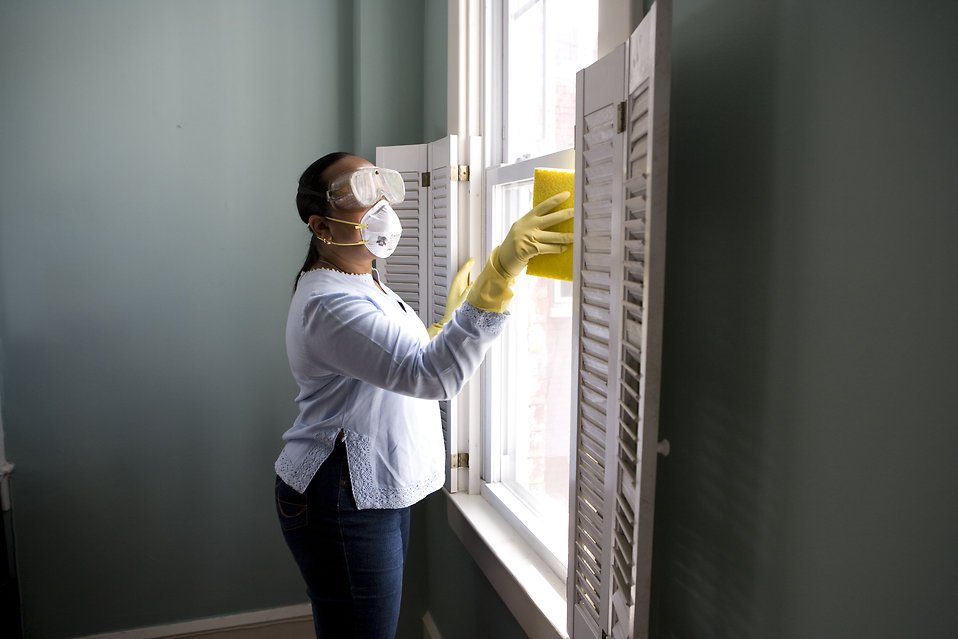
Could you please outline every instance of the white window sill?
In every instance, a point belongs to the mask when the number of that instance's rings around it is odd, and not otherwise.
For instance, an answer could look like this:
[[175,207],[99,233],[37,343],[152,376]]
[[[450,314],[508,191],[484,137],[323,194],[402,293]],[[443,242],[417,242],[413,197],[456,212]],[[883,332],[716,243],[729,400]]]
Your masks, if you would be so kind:
[[550,567],[515,531],[482,496],[459,493],[447,494],[447,517],[450,525],[525,632],[533,639],[567,639],[566,585]]

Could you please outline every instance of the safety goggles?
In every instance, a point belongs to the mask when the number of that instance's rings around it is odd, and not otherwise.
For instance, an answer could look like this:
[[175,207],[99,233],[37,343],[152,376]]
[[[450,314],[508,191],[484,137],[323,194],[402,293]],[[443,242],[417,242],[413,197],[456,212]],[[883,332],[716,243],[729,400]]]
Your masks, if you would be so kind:
[[375,167],[364,167],[338,177],[331,183],[326,196],[335,208],[346,209],[367,208],[384,198],[391,204],[399,204],[404,200],[405,192],[404,182],[400,173],[394,170]]

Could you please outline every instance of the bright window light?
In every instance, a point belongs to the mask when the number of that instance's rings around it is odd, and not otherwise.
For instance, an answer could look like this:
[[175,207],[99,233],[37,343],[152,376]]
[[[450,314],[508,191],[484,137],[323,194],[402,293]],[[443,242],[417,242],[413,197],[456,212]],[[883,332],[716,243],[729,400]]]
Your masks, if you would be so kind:
[[503,161],[509,163],[574,146],[575,94],[575,78],[577,72],[597,59],[598,0],[508,0],[508,11],[505,17],[507,32],[506,88],[504,109],[506,138]]
[[[568,522],[569,451],[572,389],[572,283],[522,274],[514,287],[515,296],[510,306],[511,317],[505,332],[490,359],[492,367],[493,424],[498,425],[499,433],[492,455],[498,455],[499,481],[525,507],[517,515],[548,549],[560,565],[564,565]],[[531,208],[533,183],[530,179],[496,185],[492,188],[495,209],[500,213],[501,234],[505,233],[511,223]]]

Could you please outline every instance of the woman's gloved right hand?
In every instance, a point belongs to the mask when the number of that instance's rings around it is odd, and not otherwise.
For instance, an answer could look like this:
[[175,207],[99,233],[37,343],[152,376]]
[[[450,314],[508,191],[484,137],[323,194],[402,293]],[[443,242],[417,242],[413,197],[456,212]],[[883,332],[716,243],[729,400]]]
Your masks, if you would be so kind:
[[454,276],[448,293],[444,316],[440,321],[433,324],[426,329],[430,339],[435,337],[442,329],[445,324],[451,320],[455,311],[467,297],[469,291],[473,285],[470,278],[470,273],[475,261],[475,258],[469,258]]
[[555,207],[568,200],[570,192],[562,192],[542,202],[514,223],[500,246],[493,250],[488,263],[477,279],[467,298],[470,304],[481,309],[501,313],[505,311],[513,295],[510,287],[532,257],[539,254],[560,253],[568,249],[573,240],[573,234],[544,230],[574,217],[572,208],[554,211]]
[[519,275],[532,257],[541,254],[552,254],[564,252],[573,241],[573,234],[544,230],[573,218],[573,209],[569,208],[554,212],[555,207],[569,199],[570,193],[565,191],[545,200],[514,223],[499,248],[498,259],[502,274],[513,278]]

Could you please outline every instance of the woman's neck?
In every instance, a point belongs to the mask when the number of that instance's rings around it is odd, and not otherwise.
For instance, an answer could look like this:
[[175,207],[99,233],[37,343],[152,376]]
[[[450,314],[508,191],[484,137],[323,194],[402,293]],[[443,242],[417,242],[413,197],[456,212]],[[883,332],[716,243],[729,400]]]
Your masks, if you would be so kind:
[[344,259],[343,256],[331,255],[321,255],[317,264],[317,268],[332,268],[338,271],[349,274],[364,274],[372,272],[372,264],[371,260],[360,261]]
[[[332,259],[320,256],[314,268],[325,268],[335,270],[347,274],[367,274],[372,272],[372,265],[371,261],[361,262],[357,264],[342,263],[334,257]],[[373,281],[380,290],[385,294],[385,291],[374,277]]]

